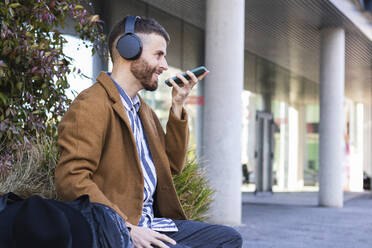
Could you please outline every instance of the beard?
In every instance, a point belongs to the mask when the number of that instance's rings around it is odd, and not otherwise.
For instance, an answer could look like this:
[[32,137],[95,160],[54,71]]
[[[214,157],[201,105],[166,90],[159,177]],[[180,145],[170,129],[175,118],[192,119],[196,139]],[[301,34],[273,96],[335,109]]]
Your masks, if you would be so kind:
[[157,89],[158,85],[158,80],[154,80],[152,79],[153,75],[156,71],[156,67],[151,66],[149,63],[142,58],[139,58],[131,63],[130,70],[135,77],[135,78],[139,80],[144,89],[150,91],[154,91]]

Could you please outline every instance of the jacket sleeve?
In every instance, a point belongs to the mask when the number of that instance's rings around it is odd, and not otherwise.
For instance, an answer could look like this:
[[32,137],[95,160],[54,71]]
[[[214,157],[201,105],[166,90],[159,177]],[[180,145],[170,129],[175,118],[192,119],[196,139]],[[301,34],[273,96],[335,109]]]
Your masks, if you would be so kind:
[[60,151],[60,157],[58,165],[55,171],[55,178],[57,191],[62,198],[67,201],[72,201],[84,194],[88,194],[92,202],[97,202],[108,206],[113,209],[126,220],[127,216],[114,204],[105,196],[92,179],[93,175],[98,167],[105,139],[105,135],[109,116],[107,109],[102,101],[98,101],[89,97],[83,92],[74,101],[60,123],[58,129],[58,143]]
[[166,133],[164,133],[159,122],[160,130],[163,135],[163,141],[168,159],[170,163],[170,167],[172,174],[177,174],[181,173],[185,166],[187,152],[188,150],[189,133],[188,122],[188,116],[186,110],[183,108],[182,110],[181,119],[175,116],[172,110],[170,110],[169,117],[166,127]]

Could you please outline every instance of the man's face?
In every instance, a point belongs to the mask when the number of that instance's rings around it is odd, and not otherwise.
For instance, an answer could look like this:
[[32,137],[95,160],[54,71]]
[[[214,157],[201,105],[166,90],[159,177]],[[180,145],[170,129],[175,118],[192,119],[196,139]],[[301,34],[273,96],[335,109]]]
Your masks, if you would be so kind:
[[165,59],[167,43],[163,37],[157,34],[139,34],[138,36],[140,37],[143,43],[143,50],[140,58],[136,60],[131,63],[130,69],[132,73],[140,82],[142,86],[145,90],[153,91],[157,89],[158,85],[158,77],[163,71],[168,69],[168,65],[166,59]]

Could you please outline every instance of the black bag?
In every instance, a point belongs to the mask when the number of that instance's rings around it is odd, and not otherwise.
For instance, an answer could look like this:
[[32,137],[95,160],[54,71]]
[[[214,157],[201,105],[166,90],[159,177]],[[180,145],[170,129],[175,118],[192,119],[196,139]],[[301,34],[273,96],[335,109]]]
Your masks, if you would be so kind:
[[121,217],[112,209],[104,205],[97,203],[91,203],[88,195],[84,195],[71,202],[62,202],[54,200],[45,199],[35,195],[24,200],[15,194],[10,192],[0,197],[0,248],[17,247],[36,247],[41,248],[45,247],[62,248],[111,248],[133,247],[129,232],[126,228],[119,228],[117,221],[122,221]]
[[46,247],[64,248],[93,247],[93,240],[92,229],[84,216],[79,211],[65,203],[40,197],[36,195],[23,199],[12,193],[8,193],[0,198],[0,247],[37,247],[41,248]]

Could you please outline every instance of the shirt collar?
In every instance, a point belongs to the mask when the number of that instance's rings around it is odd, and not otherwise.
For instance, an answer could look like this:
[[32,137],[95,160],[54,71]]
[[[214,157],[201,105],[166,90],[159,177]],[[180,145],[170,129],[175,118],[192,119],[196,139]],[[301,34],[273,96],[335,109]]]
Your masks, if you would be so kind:
[[116,82],[111,76],[111,73],[107,72],[106,72],[107,74],[111,79],[114,83],[118,90],[120,95],[123,100],[124,106],[128,111],[131,111],[133,108],[134,107],[136,111],[137,113],[140,107],[140,100],[138,95],[137,94],[131,99],[127,94],[123,88],[118,84]]

